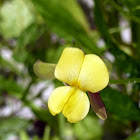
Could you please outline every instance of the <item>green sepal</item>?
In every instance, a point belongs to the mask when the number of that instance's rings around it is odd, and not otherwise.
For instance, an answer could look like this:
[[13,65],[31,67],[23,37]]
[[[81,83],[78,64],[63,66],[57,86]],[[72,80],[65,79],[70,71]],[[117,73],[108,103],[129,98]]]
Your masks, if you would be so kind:
[[42,79],[46,80],[50,80],[55,79],[54,73],[56,65],[57,64],[46,63],[39,60],[37,60],[33,66],[34,73],[37,74],[35,75]]

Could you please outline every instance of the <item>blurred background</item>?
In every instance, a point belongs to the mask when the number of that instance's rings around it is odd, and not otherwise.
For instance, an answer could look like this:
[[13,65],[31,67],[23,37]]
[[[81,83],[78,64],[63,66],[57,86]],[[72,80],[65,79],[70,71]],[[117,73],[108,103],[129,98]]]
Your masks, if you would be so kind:
[[[140,140],[140,87],[139,83],[140,71],[140,0],[35,0],[0,0],[0,140]],[[89,113],[85,119],[75,124],[71,124],[60,114],[54,117],[49,112],[47,106],[47,101],[50,94],[54,88],[64,84],[57,80],[42,80],[36,77],[33,71],[33,65],[37,59],[50,63],[54,63],[56,64],[64,48],[69,45],[81,48],[86,53],[93,53],[110,60],[112,69],[110,71],[110,83],[107,88],[101,91],[101,97],[105,104],[107,110],[108,118],[104,121],[100,120],[91,109]]]

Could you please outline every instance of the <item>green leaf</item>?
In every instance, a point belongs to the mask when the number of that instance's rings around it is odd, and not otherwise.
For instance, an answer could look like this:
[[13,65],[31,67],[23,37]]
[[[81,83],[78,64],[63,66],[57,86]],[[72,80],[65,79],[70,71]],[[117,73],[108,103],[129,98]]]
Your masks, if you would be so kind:
[[126,95],[125,95],[118,91],[110,88],[105,88],[101,93],[100,95],[106,107],[107,111],[108,112],[109,112],[113,115],[117,117],[119,119],[123,120],[140,121],[139,117],[140,115],[140,110],[136,104],[134,104],[134,102]]
[[97,26],[99,31],[100,31],[104,38],[106,42],[107,46],[107,48],[108,46],[109,48],[108,43],[110,43],[110,38],[111,40],[110,36],[106,22],[103,14],[102,3],[102,1],[100,0],[94,0],[95,4],[94,12],[95,16],[95,22]]
[[89,25],[86,19],[86,17],[83,12],[80,6],[77,1],[73,0],[62,0],[60,1],[59,1],[62,6],[72,14],[75,19],[76,20],[84,27],[87,32],[89,29]]
[[36,1],[32,0],[33,3],[35,7],[42,16],[48,27],[59,36],[62,37],[67,40],[71,42],[72,40],[73,39],[74,39],[82,45],[84,49],[89,50],[96,54],[101,55],[101,52],[99,48],[97,48],[95,43],[90,37],[88,33],[83,27],[73,16],[70,11],[62,6],[59,1],[53,0],[44,0]]
[[47,80],[54,79],[55,79],[54,73],[56,65],[55,64],[45,63],[39,60],[37,60],[34,65],[33,68],[34,72],[39,78]]
[[30,46],[30,50],[33,47],[32,44],[34,44],[41,35],[46,31],[45,29],[46,27],[41,26],[35,23],[31,24],[26,28],[22,31],[18,38],[16,47],[15,47],[13,56],[16,61],[23,62],[27,59],[28,59],[30,55],[29,54],[29,48],[27,52],[26,48],[27,50],[27,45],[32,45]]

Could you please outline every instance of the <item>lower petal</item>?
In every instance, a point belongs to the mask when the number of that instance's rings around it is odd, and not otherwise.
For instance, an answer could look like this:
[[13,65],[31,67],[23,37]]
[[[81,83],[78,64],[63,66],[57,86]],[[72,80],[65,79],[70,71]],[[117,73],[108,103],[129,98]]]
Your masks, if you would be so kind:
[[67,119],[69,122],[74,123],[75,123],[83,119],[87,114],[89,110],[90,105],[89,100],[86,94],[86,93],[79,89],[76,89],[73,94],[72,94],[70,98],[64,107],[63,111],[62,111],[64,115]]
[[48,106],[49,110],[53,116],[54,115],[55,115],[59,113],[63,110],[64,106],[68,101],[72,93],[73,93],[75,89],[74,87],[66,86],[62,86],[64,87],[59,87],[54,90],[51,94],[48,101]]

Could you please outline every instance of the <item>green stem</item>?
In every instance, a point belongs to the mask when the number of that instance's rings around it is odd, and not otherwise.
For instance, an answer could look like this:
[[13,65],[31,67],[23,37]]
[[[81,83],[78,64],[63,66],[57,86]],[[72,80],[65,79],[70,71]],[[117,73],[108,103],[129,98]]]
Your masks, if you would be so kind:
[[125,79],[115,80],[111,80],[110,79],[109,84],[122,84],[135,83],[140,83],[140,78],[134,78],[130,79]]
[[28,94],[29,90],[31,86],[34,82],[34,80],[31,80],[31,81],[28,86],[23,93],[23,95],[21,99],[23,101],[25,101]]
[[63,140],[64,138],[64,133],[65,127],[64,122],[65,124],[64,118],[65,117],[61,114],[58,115],[59,125],[59,134],[61,139]]
[[43,135],[43,140],[50,140],[50,133],[51,129],[50,126],[48,126],[45,128],[44,137]]

